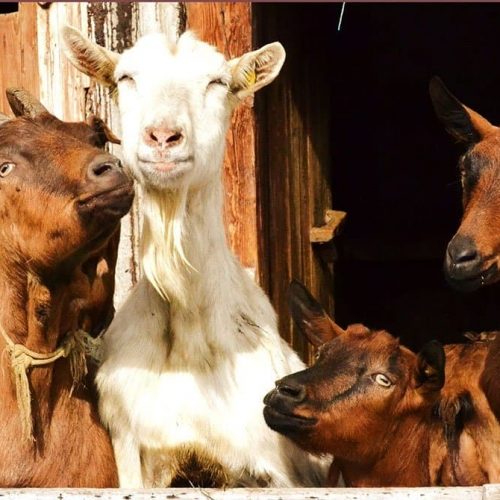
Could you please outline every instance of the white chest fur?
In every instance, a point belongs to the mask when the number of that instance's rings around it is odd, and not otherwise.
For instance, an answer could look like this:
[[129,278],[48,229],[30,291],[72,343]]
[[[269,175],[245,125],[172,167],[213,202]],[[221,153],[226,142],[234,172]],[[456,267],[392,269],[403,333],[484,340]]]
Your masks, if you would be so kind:
[[[217,461],[224,470],[229,484],[288,486],[318,483],[322,469],[287,440],[267,428],[262,415],[262,400],[266,392],[272,388],[275,380],[288,373],[302,368],[303,364],[285,343],[264,324],[257,326],[250,320],[235,318],[234,328],[225,333],[226,345],[212,344],[203,328],[204,316],[170,318],[169,307],[144,279],[137,287],[114,321],[106,336],[107,358],[98,374],[101,416],[110,429],[114,441],[126,435],[128,455],[133,456],[132,449],[140,455],[142,486],[166,486],[179,471],[179,453],[194,450]],[[182,333],[176,334],[176,327],[182,326]],[[151,311],[146,315],[141,305]],[[135,476],[127,472],[128,479]]]

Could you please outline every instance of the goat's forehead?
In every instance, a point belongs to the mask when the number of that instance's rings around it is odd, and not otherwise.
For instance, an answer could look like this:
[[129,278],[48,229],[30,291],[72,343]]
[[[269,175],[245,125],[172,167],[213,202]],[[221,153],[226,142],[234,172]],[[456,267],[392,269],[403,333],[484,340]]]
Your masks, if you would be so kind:
[[181,73],[187,77],[205,73],[210,74],[223,68],[226,60],[223,55],[212,46],[195,38],[192,34],[186,34],[181,36],[177,43],[172,43],[166,35],[158,33],[154,33],[141,37],[134,46],[123,53],[120,59],[116,70],[117,74],[123,72],[130,71],[136,74],[155,74],[168,73],[173,70],[177,73],[173,76],[181,77]]
[[336,346],[332,351],[332,356],[336,349],[340,352],[348,352],[354,356],[361,356],[367,359],[374,359],[379,360],[384,359],[388,359],[395,355],[399,355],[401,351],[399,341],[386,331],[382,330],[377,331],[373,330],[368,330],[365,332],[358,331],[350,332],[348,328],[346,335],[338,337],[338,342],[332,342],[332,346]]
[[80,136],[81,134],[73,134],[70,129],[65,129],[69,124],[62,122],[58,122],[59,126],[53,121],[46,122],[43,118],[37,119],[17,118],[3,124],[0,128],[0,149],[5,152],[30,151],[35,155],[47,157],[51,156],[58,157],[64,154],[73,154],[80,153],[87,154],[100,152],[93,146],[87,140],[83,141]]

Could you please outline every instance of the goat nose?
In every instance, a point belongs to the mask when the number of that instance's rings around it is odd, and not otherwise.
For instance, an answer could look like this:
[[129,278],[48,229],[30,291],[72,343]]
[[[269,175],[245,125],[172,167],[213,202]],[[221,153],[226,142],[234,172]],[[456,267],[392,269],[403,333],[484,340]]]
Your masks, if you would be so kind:
[[89,166],[87,170],[87,179],[100,185],[117,183],[126,181],[127,177],[121,165],[121,162],[117,159],[108,155],[103,157],[96,158]]
[[480,259],[479,254],[473,239],[469,237],[458,234],[453,237],[448,246],[447,251],[450,262],[455,266],[460,267],[471,267],[477,263]]
[[171,148],[180,144],[183,140],[184,136],[181,130],[176,130],[164,128],[154,127],[148,127],[145,131],[145,142],[149,145],[157,148],[164,149]]
[[277,383],[276,390],[280,396],[286,399],[291,400],[296,403],[298,403],[304,400],[306,391],[304,386],[298,383],[291,380],[282,380]]

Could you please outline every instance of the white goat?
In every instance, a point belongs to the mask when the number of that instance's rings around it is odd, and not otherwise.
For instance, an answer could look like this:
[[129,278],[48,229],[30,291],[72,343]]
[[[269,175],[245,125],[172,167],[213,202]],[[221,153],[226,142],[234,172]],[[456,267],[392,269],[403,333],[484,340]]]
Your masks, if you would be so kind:
[[300,486],[324,484],[326,461],[310,456],[266,426],[262,414],[264,396],[278,379],[305,366],[278,334],[275,314],[265,294],[250,278],[227,246],[222,216],[223,191],[221,173],[226,133],[232,110],[238,102],[271,82],[278,74],[286,56],[283,47],[277,42],[229,61],[213,47],[185,32],[174,45],[162,34],[148,34],[120,56],[91,43],[73,28],[64,28],[67,55],[77,68],[107,85],[118,88],[118,100],[122,123],[124,159],[143,191],[144,226],[142,240],[142,263],[145,275],[116,316],[105,336],[105,359],[97,375],[101,416],[111,433],[122,487],[167,486],[183,478],[193,482],[233,486]]

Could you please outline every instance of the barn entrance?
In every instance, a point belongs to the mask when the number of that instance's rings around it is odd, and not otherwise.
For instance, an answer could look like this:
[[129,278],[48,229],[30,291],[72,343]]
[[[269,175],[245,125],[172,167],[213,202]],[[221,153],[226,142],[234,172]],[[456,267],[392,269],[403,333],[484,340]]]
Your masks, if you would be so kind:
[[[266,133],[261,133],[267,152],[261,162],[261,196],[268,196],[263,227],[270,250],[266,256],[269,290],[282,318],[286,305],[284,297],[285,282],[290,276],[303,280],[335,310],[337,320],[343,325],[356,322],[387,329],[417,350],[428,339],[437,338],[445,342],[459,342],[462,332],[500,328],[500,286],[494,286],[469,295],[452,291],[445,282],[442,267],[446,244],[457,228],[461,213],[459,176],[456,166],[460,151],[435,118],[427,90],[430,77],[437,74],[463,102],[482,113],[494,123],[500,123],[500,101],[496,98],[500,77],[500,67],[497,62],[499,6],[487,4],[346,4],[340,32],[336,30],[342,5],[259,5],[256,9],[258,43],[280,39],[288,52],[282,88],[266,90]],[[318,226],[326,207],[345,211],[349,214],[341,234],[330,244],[316,247],[309,242],[307,220]],[[285,134],[268,129],[273,122],[286,121]],[[292,188],[282,196],[278,190],[287,174]],[[309,257],[316,263],[312,267],[302,262]],[[287,242],[292,244],[288,252],[279,250]],[[286,315],[282,328],[290,327]],[[303,151],[311,155],[298,156]]]

